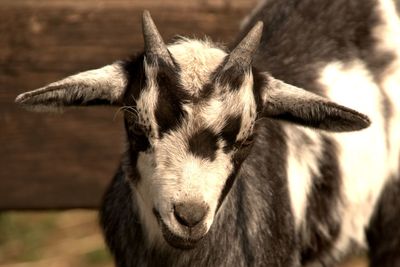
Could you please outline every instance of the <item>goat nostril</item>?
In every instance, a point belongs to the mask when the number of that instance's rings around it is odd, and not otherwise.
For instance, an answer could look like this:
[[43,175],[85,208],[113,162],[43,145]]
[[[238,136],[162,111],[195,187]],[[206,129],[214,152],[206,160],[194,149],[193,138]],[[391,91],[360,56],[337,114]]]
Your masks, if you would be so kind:
[[202,204],[192,203],[181,203],[174,205],[174,215],[177,221],[181,224],[188,227],[193,227],[195,226],[203,220],[206,214],[208,209],[206,205]]

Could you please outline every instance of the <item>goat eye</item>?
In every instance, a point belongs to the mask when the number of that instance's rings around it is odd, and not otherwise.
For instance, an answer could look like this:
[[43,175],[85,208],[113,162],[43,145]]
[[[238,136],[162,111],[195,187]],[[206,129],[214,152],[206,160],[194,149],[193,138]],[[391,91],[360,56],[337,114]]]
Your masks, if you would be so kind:
[[236,142],[235,145],[235,147],[239,149],[241,148],[245,148],[253,144],[254,140],[254,136],[250,136],[245,139],[246,140]]
[[254,136],[250,136],[247,138],[246,139],[243,143],[242,145],[244,146],[248,146],[252,144],[253,144],[254,140]]
[[135,135],[144,135],[144,133],[141,127],[136,123],[135,123],[130,127],[130,131]]

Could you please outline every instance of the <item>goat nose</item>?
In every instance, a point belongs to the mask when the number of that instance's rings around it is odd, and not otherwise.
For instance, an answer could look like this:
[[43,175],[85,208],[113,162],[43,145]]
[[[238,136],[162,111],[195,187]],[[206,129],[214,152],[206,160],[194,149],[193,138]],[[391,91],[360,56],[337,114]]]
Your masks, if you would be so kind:
[[195,226],[203,220],[208,210],[208,208],[205,204],[199,203],[187,202],[189,203],[181,203],[174,205],[174,215],[177,221],[181,224],[188,227],[193,227]]

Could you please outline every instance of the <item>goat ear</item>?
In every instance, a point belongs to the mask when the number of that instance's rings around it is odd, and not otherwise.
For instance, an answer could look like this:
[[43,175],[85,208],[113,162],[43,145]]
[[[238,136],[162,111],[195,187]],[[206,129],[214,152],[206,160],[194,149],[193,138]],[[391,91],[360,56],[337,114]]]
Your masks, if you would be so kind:
[[71,76],[38,89],[18,95],[15,102],[35,111],[50,111],[59,110],[66,106],[81,106],[101,104],[120,104],[127,84],[127,76],[122,62],[118,62],[100,68],[79,73]]
[[309,127],[335,132],[343,132],[360,130],[369,126],[370,122],[368,117],[356,111],[332,102],[327,99],[297,87],[285,83],[281,81],[268,76],[268,80],[264,89],[262,97],[264,103],[262,116],[288,121],[297,124]]

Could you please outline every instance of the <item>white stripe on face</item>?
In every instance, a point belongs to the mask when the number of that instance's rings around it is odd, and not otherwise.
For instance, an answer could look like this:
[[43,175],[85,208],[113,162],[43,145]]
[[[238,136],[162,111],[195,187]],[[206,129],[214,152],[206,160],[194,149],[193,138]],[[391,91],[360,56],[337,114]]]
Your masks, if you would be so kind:
[[231,91],[230,88],[225,88],[217,84],[215,89],[220,95],[217,97],[210,99],[199,115],[202,116],[207,126],[213,129],[217,132],[220,132],[226,123],[226,119],[230,116],[241,116],[241,129],[236,139],[239,140],[245,139],[252,131],[256,117],[256,104],[253,92],[253,76],[251,72],[245,74],[245,77],[241,89],[236,91]]
[[[145,70],[148,82],[136,102],[138,111],[140,108],[139,120],[142,125],[149,121],[154,137],[149,139],[152,149],[144,153],[140,152],[138,160],[138,168],[141,178],[136,186],[141,219],[145,225],[152,243],[162,240],[160,229],[156,227],[157,222],[153,212],[153,208],[157,210],[165,224],[173,233],[184,236],[181,227],[174,217],[173,210],[174,204],[190,201],[205,203],[209,209],[205,219],[205,225],[207,229],[211,227],[222,190],[228,177],[233,170],[233,151],[224,151],[225,142],[220,136],[229,119],[235,116],[241,120],[236,124],[240,127],[235,131],[233,139],[243,139],[251,134],[256,114],[256,105],[253,93],[253,77],[251,72],[246,73],[241,88],[237,90],[231,90],[216,84],[213,93],[210,98],[194,103],[184,103],[182,108],[186,113],[180,124],[169,131],[164,132],[162,136],[159,135],[157,122],[154,114],[158,103],[157,66],[152,66],[145,63]],[[212,47],[210,43],[204,42],[183,40],[168,48],[179,66],[179,78],[181,87],[194,97],[199,97],[200,91],[206,83],[211,82],[211,75],[227,55],[222,50]],[[196,154],[190,148],[189,140],[198,132],[205,129],[217,140],[215,146],[210,146],[213,156],[209,157]]]
[[214,44],[209,41],[203,41],[186,39],[182,39],[176,43],[168,46],[168,51],[169,50],[180,67],[180,82],[183,88],[189,92],[193,96],[199,96],[200,91],[205,84],[210,81],[210,77],[213,72],[222,62],[226,56],[226,52],[218,48],[216,48]]
[[[156,81],[157,73],[157,66],[149,65],[144,59],[144,67],[146,75],[147,80],[146,87],[142,90],[141,94],[137,100],[136,98],[136,108],[138,112],[138,120],[139,124],[150,129],[151,130],[150,135],[156,138],[158,137],[158,129],[157,122],[155,116],[155,111],[159,95],[158,89]],[[154,138],[148,138],[151,144],[154,142]]]

